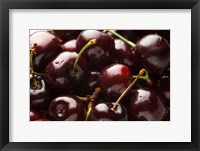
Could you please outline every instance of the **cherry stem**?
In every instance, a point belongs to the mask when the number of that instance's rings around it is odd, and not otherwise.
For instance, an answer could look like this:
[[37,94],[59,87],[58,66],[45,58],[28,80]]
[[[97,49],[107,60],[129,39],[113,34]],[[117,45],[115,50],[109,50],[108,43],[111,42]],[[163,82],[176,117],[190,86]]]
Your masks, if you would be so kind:
[[120,96],[115,103],[111,109],[112,111],[116,111],[115,110],[118,104],[122,99],[134,85],[136,83],[140,76],[141,76],[145,73],[146,69],[141,69],[138,74],[136,78],[134,80],[125,90]]
[[30,51],[30,60],[31,74],[33,74],[43,76],[45,75],[42,73],[35,72],[33,68],[33,55],[36,54],[36,50],[37,44],[35,43],[31,46]]
[[88,108],[87,109],[85,121],[88,121],[89,116],[93,106],[93,103],[91,101],[88,105]]
[[136,44],[130,41],[121,35],[116,32],[112,30],[104,30],[104,32],[108,32],[112,34],[120,39],[130,46],[131,48],[135,49],[136,48]]
[[96,87],[98,88],[95,88],[95,90],[92,95],[89,95],[85,97],[75,96],[82,101],[88,102],[89,101],[93,101],[94,102],[99,96],[99,95],[101,92],[102,91],[100,87]]
[[88,97],[85,97],[75,96],[82,101],[88,102],[88,100],[89,102]]
[[[140,76],[139,79],[144,80],[150,85],[152,85],[152,81],[149,76],[149,73],[146,69],[146,73],[145,76]],[[138,76],[134,75],[131,77],[135,78]]]
[[80,51],[77,58],[76,59],[74,63],[74,64],[73,68],[71,72],[74,76],[75,73],[75,70],[78,62],[82,54],[86,49],[92,45],[96,44],[97,40],[95,39],[91,39]]

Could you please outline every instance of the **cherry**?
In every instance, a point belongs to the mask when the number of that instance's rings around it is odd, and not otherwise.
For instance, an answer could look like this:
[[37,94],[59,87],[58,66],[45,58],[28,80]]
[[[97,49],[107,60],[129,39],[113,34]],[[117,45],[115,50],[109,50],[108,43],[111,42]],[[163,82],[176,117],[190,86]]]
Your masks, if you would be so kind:
[[82,56],[80,57],[75,69],[75,72],[72,73],[72,71],[74,64],[75,61],[78,56],[79,55],[75,52],[62,52],[50,63],[47,66],[45,70],[45,76],[46,80],[56,91],[65,92],[71,91],[74,90],[81,81],[83,77],[86,73],[88,70],[87,64],[85,58]]
[[159,74],[164,72],[167,68],[169,64],[170,58],[170,48],[168,42],[162,37],[158,35],[154,34],[150,35],[148,35],[139,40],[136,44],[136,53],[138,56],[142,61],[145,68],[149,71],[153,73],[157,73]]
[[52,93],[50,88],[47,84],[43,77],[41,76],[30,74],[30,104],[31,108],[33,108],[38,110],[42,109],[46,109],[48,106],[52,98]]
[[41,114],[35,110],[31,109],[30,112],[30,121],[34,121],[39,119],[42,118]]
[[60,41],[58,38],[51,34],[47,32],[43,31],[36,31],[38,32],[34,32],[30,37],[30,49],[31,69],[32,67],[34,71],[38,72],[42,72],[43,70],[50,61],[60,53],[62,49],[61,48]]
[[91,30],[88,30],[81,32],[77,38],[77,42],[76,44],[78,53],[84,45],[90,40],[92,39],[96,39],[96,44],[88,48],[86,52],[83,53],[84,57],[85,55],[87,59],[90,64],[90,65],[93,70],[97,70],[100,69],[105,66],[110,62],[111,54],[111,52],[114,48],[114,40],[112,37],[105,33],[99,32],[101,31]]
[[85,119],[85,114],[86,110],[83,104],[79,99],[74,96],[70,95],[64,95],[57,97],[54,99],[52,101],[49,107],[48,112],[49,110],[49,115],[50,119],[58,121],[81,121]]
[[81,30],[48,30],[49,32],[53,34],[57,37],[59,37],[62,41],[62,43],[64,43],[70,40],[74,39],[80,34]]
[[129,47],[126,43],[119,39],[115,39],[115,48],[113,54],[113,59],[115,63],[120,63],[126,65],[130,69],[133,74],[137,74],[142,67],[140,63],[141,62],[139,62],[134,50],[131,49],[131,47]]
[[136,120],[142,121],[140,120],[151,121],[158,121],[163,120],[165,119],[167,115],[167,111],[166,108],[162,102],[162,100],[157,93],[153,90],[149,88],[140,88],[142,89],[137,89],[132,92],[132,96],[130,101],[128,102],[127,106],[128,116],[129,120],[138,121]]
[[77,52],[76,49],[76,39],[73,39],[68,41],[62,45],[62,51],[76,52]]
[[115,110],[111,110],[114,104],[113,102],[103,102],[95,104],[90,112],[89,116],[87,120],[90,121],[127,121],[128,118],[126,109],[123,105],[119,104],[117,106]]
[[109,99],[110,100],[116,100],[122,93],[130,84],[132,81],[132,74],[127,66],[124,66],[126,65],[115,63],[117,64],[112,64],[106,67],[100,72],[99,83],[100,86],[105,94]]

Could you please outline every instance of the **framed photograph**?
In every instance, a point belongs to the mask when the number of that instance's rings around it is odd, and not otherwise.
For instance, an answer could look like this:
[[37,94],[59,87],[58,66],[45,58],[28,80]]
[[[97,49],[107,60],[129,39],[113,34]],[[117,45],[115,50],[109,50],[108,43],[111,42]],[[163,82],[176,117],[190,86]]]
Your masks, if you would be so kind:
[[199,38],[200,34],[199,27],[200,4],[199,0],[151,1],[140,0],[106,1],[101,0],[93,2],[89,1],[47,0],[15,0],[0,0],[0,7],[0,31],[1,35],[0,42],[0,84],[0,108],[0,139],[0,147],[2,151],[11,150],[140,150],[191,150],[196,151],[200,150],[199,136],[200,116],[198,111],[200,107],[198,91],[199,87]]

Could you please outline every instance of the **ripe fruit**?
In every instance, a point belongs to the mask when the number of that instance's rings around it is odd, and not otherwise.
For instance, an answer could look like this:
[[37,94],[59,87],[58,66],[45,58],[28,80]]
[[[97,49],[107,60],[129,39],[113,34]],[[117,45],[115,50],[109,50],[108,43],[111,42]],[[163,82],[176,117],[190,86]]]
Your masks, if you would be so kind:
[[82,102],[75,97],[76,96],[67,95],[63,95],[53,99],[49,107],[48,112],[49,110],[49,115],[50,119],[58,121],[81,121],[85,119],[85,108]]
[[126,121],[128,117],[127,116],[127,112],[124,106],[120,104],[118,104],[115,110],[111,110],[114,104],[113,102],[103,102],[99,103],[93,106],[88,118],[88,121]]
[[103,91],[106,96],[107,97],[111,100],[116,100],[130,84],[132,80],[132,75],[128,67],[122,64],[112,64],[102,69],[101,73],[100,71],[99,84]]
[[139,40],[136,44],[136,53],[140,59],[141,59],[144,66],[147,70],[153,73],[157,73],[160,74],[164,72],[167,68],[169,64],[170,60],[170,48],[168,42],[162,37],[158,35],[154,34],[155,35],[151,34],[153,35],[148,35]]
[[111,52],[114,48],[114,40],[112,37],[105,33],[99,32],[101,31],[91,30],[88,30],[81,32],[77,38],[77,44],[76,42],[77,52],[79,52],[88,41],[92,39],[96,39],[96,44],[88,48],[83,54],[86,58],[90,64],[91,68],[94,70],[100,69],[105,66],[109,64],[111,57]]
[[42,72],[48,63],[52,61],[52,59],[58,55],[61,51],[62,49],[60,44],[60,40],[58,38],[51,34],[47,32],[43,31],[38,31],[34,33],[30,36],[30,49],[32,57],[32,63],[34,71],[38,72]]
[[78,56],[79,55],[75,52],[62,52],[50,63],[47,66],[45,70],[45,77],[48,84],[55,88],[56,91],[64,92],[68,92],[74,90],[81,81],[83,77],[87,72],[88,69],[86,61],[84,57],[83,56],[80,58],[78,63],[75,69],[75,73],[72,73],[73,66],[75,61]]
[[159,96],[156,92],[149,88],[143,88],[139,89],[133,90],[131,99],[127,105],[128,116],[129,120],[137,121],[138,120],[153,121],[157,121],[164,120],[165,119],[167,115],[167,111],[166,108],[162,102],[161,98]]

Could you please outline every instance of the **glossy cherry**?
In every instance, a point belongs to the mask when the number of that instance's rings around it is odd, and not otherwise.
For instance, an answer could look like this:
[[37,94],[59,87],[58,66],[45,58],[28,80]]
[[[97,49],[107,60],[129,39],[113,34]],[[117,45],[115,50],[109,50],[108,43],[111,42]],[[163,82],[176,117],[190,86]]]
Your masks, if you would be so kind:
[[36,75],[30,74],[30,104],[31,108],[38,109],[36,110],[44,109],[48,108],[48,106],[52,98],[53,93],[52,95],[51,89],[47,84],[45,80],[42,76],[38,76]]
[[58,38],[51,34],[45,31],[36,31],[38,32],[34,32],[30,37],[30,51],[32,59],[32,63],[34,71],[38,72],[42,72],[48,63],[52,61],[52,59],[56,57],[61,51],[62,49],[60,44],[60,40]]
[[111,110],[113,106],[116,103],[110,102],[100,102],[102,103],[97,103],[97,104],[93,106],[90,112],[88,119],[88,121],[127,121],[128,118],[126,109],[123,105],[119,104],[117,106],[115,110]]
[[114,39],[109,35],[105,33],[99,31],[93,30],[88,30],[81,32],[77,38],[77,42],[76,44],[77,48],[77,52],[79,52],[84,45],[90,40],[92,39],[96,39],[96,44],[88,48],[83,54],[87,59],[92,69],[95,70],[99,69],[109,64],[111,57],[111,52],[114,48]]
[[153,90],[149,88],[140,88],[142,89],[137,89],[132,92],[132,96],[131,99],[127,105],[128,118],[129,120],[138,121],[136,120],[143,121],[160,121],[165,119],[167,115],[167,111],[166,108],[162,102],[161,97]]
[[55,91],[64,92],[68,92],[74,90],[81,81],[85,74],[87,73],[88,69],[86,61],[84,57],[82,56],[81,56],[75,69],[75,71],[76,72],[72,73],[73,66],[76,58],[77,58],[78,54],[75,52],[62,52],[50,63],[47,66],[45,70],[45,77],[47,82],[53,87]]
[[62,45],[62,51],[76,52],[77,52],[76,49],[76,39],[73,39],[68,41]]
[[162,37],[156,34],[150,34],[152,35],[148,35],[139,40],[136,44],[136,53],[139,58],[142,62],[145,68],[150,72],[159,74],[164,72],[167,68],[169,64],[170,60],[170,48],[168,42]]
[[112,52],[113,56],[113,62],[118,63],[120,63],[126,65],[131,70],[132,74],[136,74],[138,73],[141,68],[142,70],[142,66],[137,57],[134,50],[124,42],[123,41],[119,39],[115,39],[115,48],[113,54]]
[[74,96],[68,95],[63,95],[58,97],[54,99],[53,99],[50,105],[48,110],[50,119],[58,121],[80,121],[85,120],[85,114],[86,110],[82,102]]
[[104,94],[111,100],[117,100],[117,99],[130,84],[132,82],[133,78],[132,79],[132,74],[127,66],[124,66],[126,65],[115,63],[117,64],[112,64],[106,67],[100,72],[99,83],[99,84],[102,89]]

